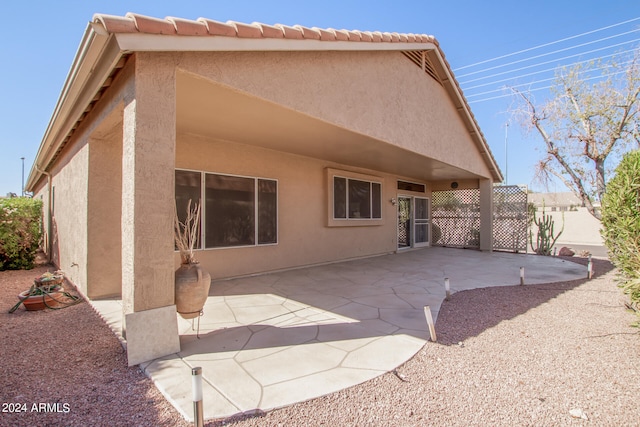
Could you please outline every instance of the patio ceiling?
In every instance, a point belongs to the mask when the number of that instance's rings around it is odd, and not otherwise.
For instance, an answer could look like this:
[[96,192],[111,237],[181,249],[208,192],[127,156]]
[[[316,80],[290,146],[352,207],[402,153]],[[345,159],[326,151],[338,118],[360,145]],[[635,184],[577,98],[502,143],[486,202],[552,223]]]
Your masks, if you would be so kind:
[[241,143],[374,170],[425,180],[474,179],[479,177],[469,172],[370,137],[363,135],[219,84],[184,73],[177,73],[177,134],[194,134],[213,139]]

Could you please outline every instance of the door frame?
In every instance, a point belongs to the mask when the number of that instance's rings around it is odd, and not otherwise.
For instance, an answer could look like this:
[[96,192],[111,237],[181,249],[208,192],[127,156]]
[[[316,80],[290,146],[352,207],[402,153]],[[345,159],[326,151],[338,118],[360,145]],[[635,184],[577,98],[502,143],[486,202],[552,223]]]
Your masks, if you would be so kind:
[[[429,197],[412,195],[403,193],[397,193],[396,225],[396,230],[397,250],[404,250],[430,246],[431,228],[431,202]],[[408,246],[400,247],[400,221],[400,199],[410,199],[409,226],[409,242]],[[416,220],[415,209],[416,203],[416,199],[427,200],[427,218],[420,218]],[[416,225],[427,225],[427,242],[414,242],[417,235],[416,230]]]

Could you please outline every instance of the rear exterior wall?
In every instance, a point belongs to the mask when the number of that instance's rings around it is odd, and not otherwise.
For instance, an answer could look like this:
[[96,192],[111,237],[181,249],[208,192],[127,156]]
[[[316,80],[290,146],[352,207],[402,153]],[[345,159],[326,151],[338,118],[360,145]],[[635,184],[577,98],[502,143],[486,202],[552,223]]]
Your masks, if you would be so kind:
[[[213,278],[224,278],[375,255],[394,252],[397,248],[397,232],[396,207],[390,200],[397,198],[397,176],[387,174],[252,146],[211,140],[189,135],[178,135],[176,168],[221,174],[273,179],[278,180],[278,243],[274,245],[208,249],[197,251],[196,257],[210,272]],[[359,225],[366,222],[350,221],[348,226],[328,226],[331,208],[328,169],[367,176],[382,182],[382,219],[375,225]],[[176,268],[179,264],[179,258],[176,253]]]

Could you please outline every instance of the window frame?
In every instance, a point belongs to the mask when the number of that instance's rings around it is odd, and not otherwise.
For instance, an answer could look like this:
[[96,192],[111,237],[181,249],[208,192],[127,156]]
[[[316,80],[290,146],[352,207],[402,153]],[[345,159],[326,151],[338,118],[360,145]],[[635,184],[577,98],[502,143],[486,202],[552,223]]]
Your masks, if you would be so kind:
[[[279,235],[280,229],[279,220],[280,214],[279,201],[279,180],[260,176],[251,176],[191,169],[181,168],[175,168],[174,175],[176,171],[200,173],[200,200],[205,202],[201,204],[200,231],[200,247],[197,251],[212,250],[218,250],[274,246],[279,245]],[[248,244],[225,246],[207,246],[206,235],[206,224],[207,206],[206,200],[207,195],[206,180],[206,175],[216,175],[226,177],[253,179],[253,187],[254,207],[253,211],[254,219],[254,244]],[[271,243],[260,243],[259,223],[260,213],[259,209],[260,205],[259,200],[259,183],[261,180],[275,182],[275,242]],[[174,182],[174,204],[176,198]]]
[[[332,227],[357,226],[379,226],[385,224],[384,203],[384,180],[382,177],[335,169],[330,168],[326,168],[327,196],[327,226]],[[349,200],[349,180],[365,182],[369,184],[369,213],[371,217],[367,218],[362,218],[350,217]],[[334,183],[335,178],[340,178],[345,180],[345,218],[335,217],[336,197]],[[379,207],[374,208],[375,198],[373,189],[375,184],[379,185],[380,190]],[[373,217],[374,213],[379,208],[380,217],[376,218]]]

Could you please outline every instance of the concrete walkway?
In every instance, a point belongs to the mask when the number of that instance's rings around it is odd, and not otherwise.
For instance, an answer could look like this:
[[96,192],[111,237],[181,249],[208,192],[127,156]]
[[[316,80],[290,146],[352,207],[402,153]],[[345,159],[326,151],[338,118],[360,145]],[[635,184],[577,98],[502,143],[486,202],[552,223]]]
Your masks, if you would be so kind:
[[[223,281],[214,282],[200,322],[200,339],[189,321],[179,320],[181,352],[143,364],[142,368],[172,404],[189,420],[193,420],[191,385],[191,367],[202,366],[204,382],[204,414],[206,419],[226,417],[242,412],[265,411],[321,396],[368,380],[394,369],[409,359],[422,348],[429,336],[423,307],[430,306],[435,321],[445,295],[444,278],[449,277],[452,292],[482,287],[516,285],[520,283],[520,266],[525,267],[525,284],[545,283],[583,278],[587,274],[584,266],[550,257],[443,248],[427,248],[391,255]],[[91,302],[115,331],[121,330],[122,307],[117,299]]]

